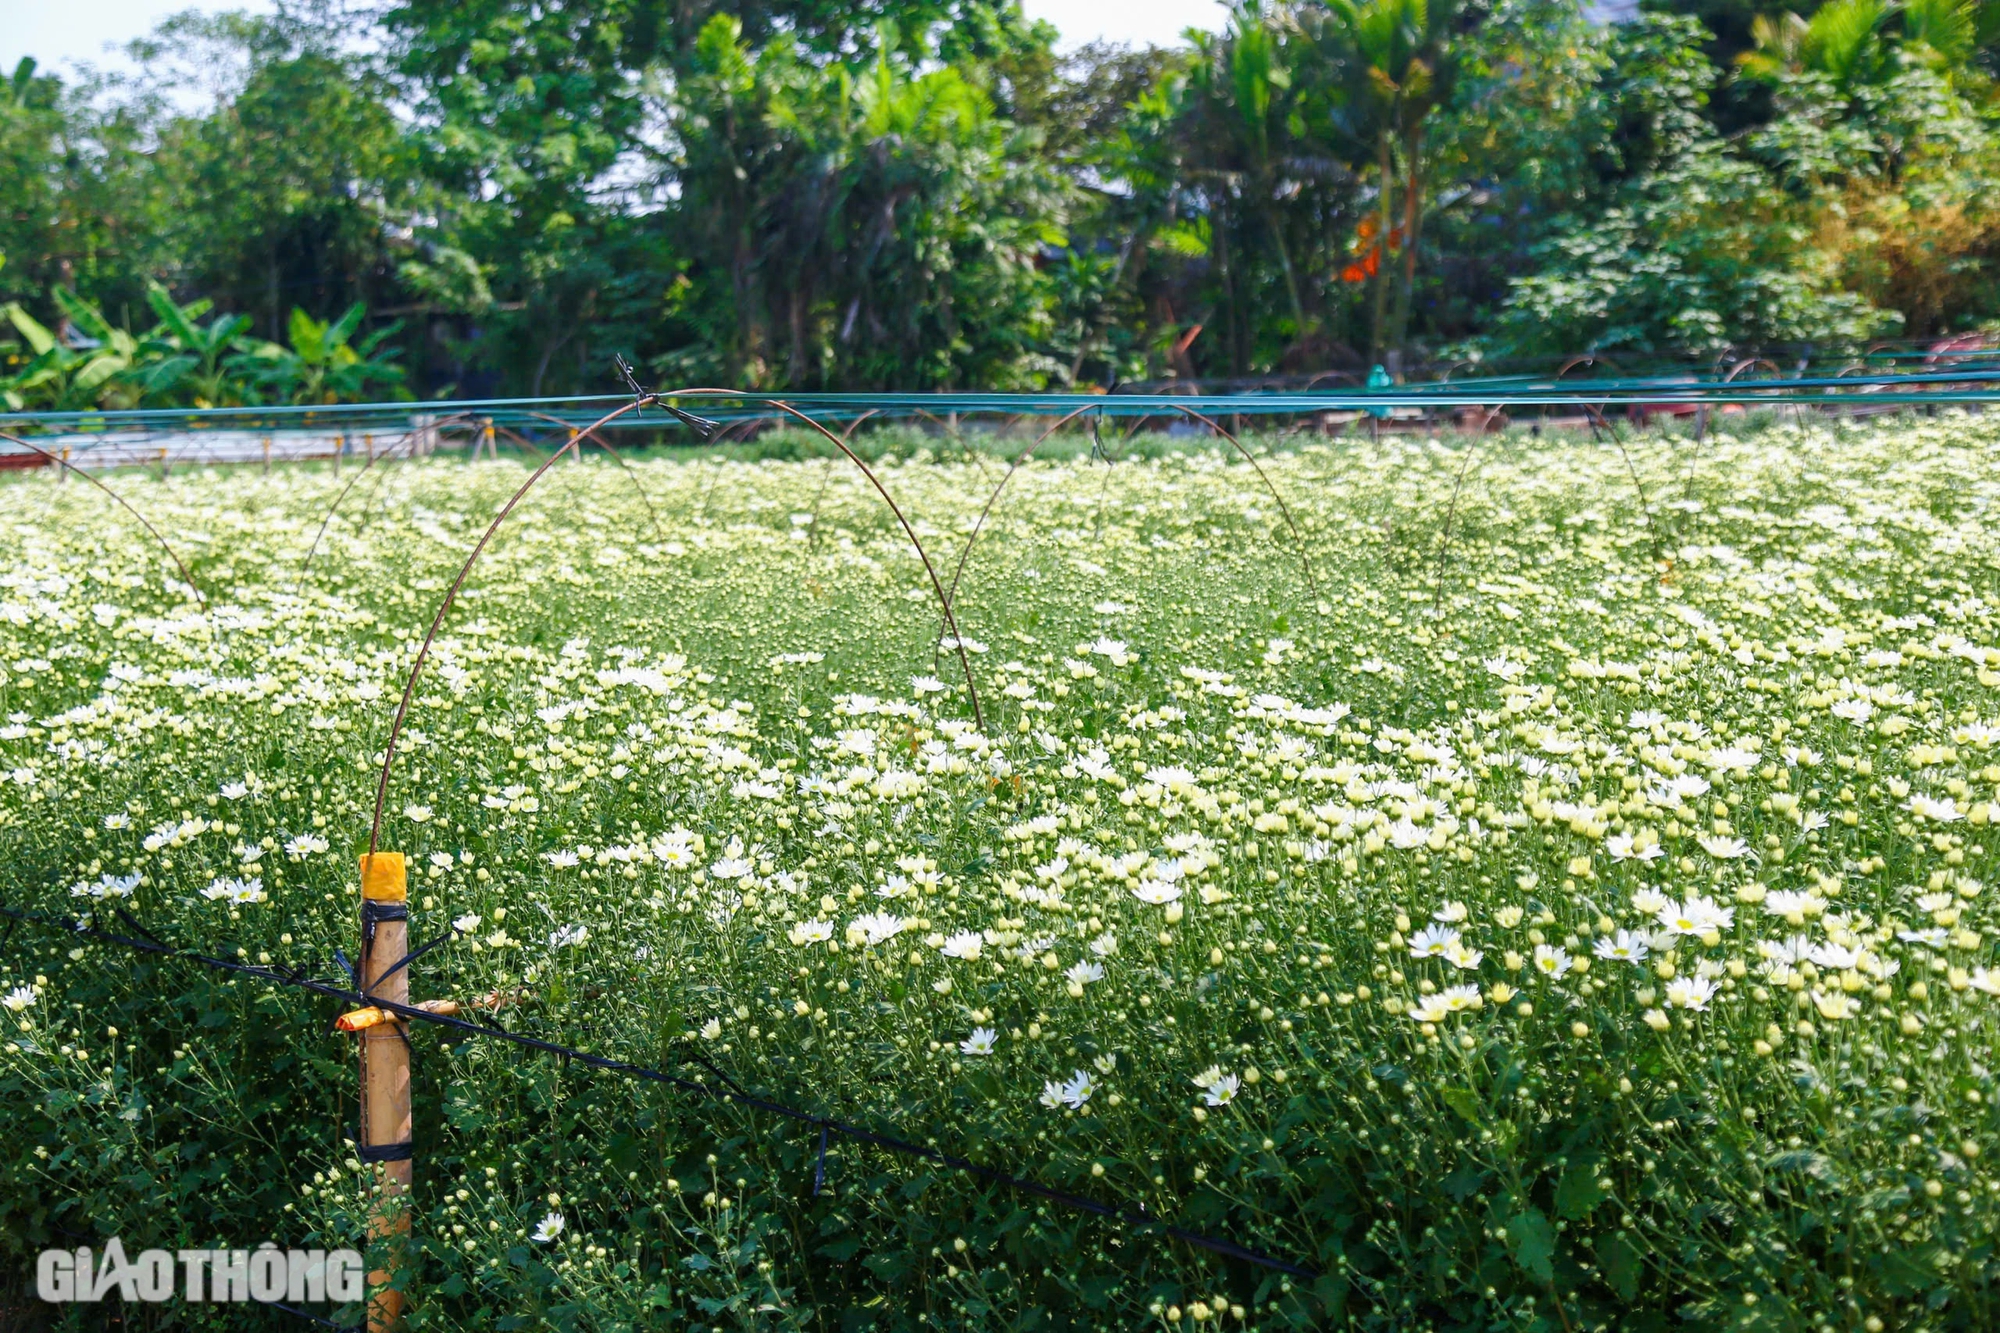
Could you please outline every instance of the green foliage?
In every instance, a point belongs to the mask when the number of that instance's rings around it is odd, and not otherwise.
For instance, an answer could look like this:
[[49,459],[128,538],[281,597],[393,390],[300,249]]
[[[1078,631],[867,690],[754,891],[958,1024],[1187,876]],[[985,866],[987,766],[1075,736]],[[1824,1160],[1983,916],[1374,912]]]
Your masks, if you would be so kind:
[[402,382],[402,369],[391,362],[395,352],[382,346],[401,326],[394,323],[368,333],[357,345],[349,345],[365,314],[365,307],[357,302],[333,322],[315,320],[298,307],[292,310],[288,327],[288,347],[262,343],[239,354],[232,362],[233,367],[246,372],[276,401],[304,404],[332,403],[394,397]]
[[[1634,90],[1661,118],[1645,136],[1644,168],[1570,220],[1538,250],[1540,271],[1516,280],[1498,327],[1513,349],[1548,352],[1585,347],[1711,352],[1763,342],[1851,343],[1900,331],[1928,335],[1966,322],[1992,289],[1984,272],[2000,229],[1990,182],[2000,170],[2000,142],[1985,114],[1964,95],[1978,80],[1969,69],[1941,69],[1932,46],[1895,45],[1891,11],[1863,0],[1842,0],[1803,20],[1791,16],[1758,24],[1758,47],[1740,60],[1746,76],[1770,85],[1772,117],[1761,125],[1725,139],[1696,114],[1709,78],[1670,53],[1689,50],[1685,35],[1672,34],[1645,59],[1660,73]],[[1912,45],[1925,20],[1905,15],[1902,38]],[[1617,68],[1635,69],[1635,54],[1615,57]]]
[[1021,162],[1021,139],[999,120],[974,68],[951,65],[920,71],[893,31],[885,27],[867,63],[823,65],[780,43],[754,53],[743,43],[738,19],[718,14],[703,28],[671,114],[680,153],[672,168],[691,224],[686,242],[699,274],[680,315],[711,334],[696,349],[666,357],[662,368],[697,379],[717,375],[730,382],[931,387],[969,386],[1032,387],[1047,382],[1049,366],[1035,351],[1050,322],[1050,282],[1037,270],[1037,249],[1063,237],[1045,220],[1056,189],[1047,174]]
[[1516,281],[1500,327],[1518,350],[1560,355],[1565,349],[1672,351],[1711,356],[1739,343],[1831,341],[1850,344],[1895,331],[1897,319],[1838,287],[1829,265],[1806,245],[1809,221],[1793,200],[1775,188],[1755,166],[1705,144],[1639,181],[1614,206],[1549,241],[1542,271]]
[[1574,0],[1247,0],[1173,50],[1057,52],[1054,30],[990,0],[789,0],[665,9],[628,0],[404,0],[373,10],[307,5],[264,17],[180,15],[135,48],[143,73],[69,85],[23,63],[0,94],[0,294],[48,329],[67,318],[46,292],[66,287],[130,328],[158,285],[252,320],[251,332],[282,345],[294,307],[324,315],[359,303],[404,319],[398,363],[419,392],[594,392],[614,350],[669,380],[819,388],[1025,387],[1339,370],[1358,382],[1378,360],[1575,353],[1593,336],[1668,356],[1800,339],[1827,348],[1887,329],[1922,338],[2000,322],[1999,2],[1848,0],[1778,12],[1731,0],[1675,0],[1609,26]]
[[213,303],[205,298],[182,307],[165,289],[155,284],[148,290],[148,302],[161,322],[156,336],[172,353],[148,371],[140,397],[156,399],[184,388],[198,403],[220,404],[229,401],[233,394],[223,362],[252,324],[248,315],[218,315],[204,327],[196,322],[213,308]]
[[[1758,49],[1739,58],[1747,74],[1772,83],[1804,71],[1822,76],[1842,91],[1879,78],[1890,68],[1881,34],[1891,10],[1882,0],[1833,0],[1816,11],[1809,22],[1789,12],[1778,18],[1760,17],[1752,30]],[[1938,35],[1935,22],[1910,29],[1916,40]]]
[[0,297],[15,299],[41,286],[41,271],[59,245],[59,201],[63,192],[61,176],[63,115],[56,105],[58,86],[50,77],[37,75],[35,60],[23,57],[0,89],[0,185],[4,185],[7,203],[0,210],[0,252],[11,256],[11,265],[0,269]]
[[365,401],[399,395],[403,386],[403,368],[394,364],[395,349],[384,345],[400,325],[383,326],[349,346],[366,312],[358,302],[333,324],[315,321],[298,307],[291,312],[288,348],[248,337],[249,316],[217,316],[204,327],[198,321],[213,308],[206,298],[183,306],[155,283],[147,299],[160,322],[142,335],[112,325],[98,308],[64,287],[50,293],[63,318],[61,336],[40,323],[17,302],[0,308],[21,343],[0,342],[0,364],[10,372],[0,377],[0,400],[11,410],[75,411],[153,406],[224,406],[271,402],[318,403]]

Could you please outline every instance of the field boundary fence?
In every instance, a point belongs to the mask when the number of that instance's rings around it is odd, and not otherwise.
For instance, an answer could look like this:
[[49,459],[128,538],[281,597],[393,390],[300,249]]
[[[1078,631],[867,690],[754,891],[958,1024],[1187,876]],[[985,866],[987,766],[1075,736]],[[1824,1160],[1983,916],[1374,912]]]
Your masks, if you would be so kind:
[[[1450,378],[1384,388],[1272,388],[1214,393],[1188,390],[1087,393],[756,393],[706,389],[699,394],[702,430],[667,437],[662,427],[688,424],[694,392],[662,393],[657,405],[670,414],[591,424],[626,395],[310,405],[0,413],[0,431],[33,438],[53,456],[96,467],[159,467],[306,461],[365,462],[389,451],[424,457],[442,450],[497,454],[503,445],[543,452],[581,430],[614,431],[637,443],[732,443],[787,422],[787,408],[834,425],[902,423],[935,434],[1007,433],[1038,417],[1085,416],[1139,430],[1199,433],[1194,418],[1325,433],[1444,429],[1483,431],[1517,418],[1608,429],[1616,418],[1635,424],[1690,417],[1704,427],[1712,415],[1778,407],[1834,417],[1957,406],[1976,411],[2000,399],[2000,368],[1993,353],[1957,359],[1928,358],[1914,367],[1857,360],[1830,374],[1787,373],[1762,360],[1745,360],[1694,373],[1640,376],[1596,375],[1596,358],[1573,357],[1553,374]],[[44,460],[17,446],[0,444],[0,468],[45,466]]]

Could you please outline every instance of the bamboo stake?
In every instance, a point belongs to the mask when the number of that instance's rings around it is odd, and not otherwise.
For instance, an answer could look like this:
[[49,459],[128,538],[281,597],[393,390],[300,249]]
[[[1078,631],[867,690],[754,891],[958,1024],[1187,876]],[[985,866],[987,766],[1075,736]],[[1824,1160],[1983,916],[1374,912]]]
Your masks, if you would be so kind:
[[[368,1226],[370,1242],[388,1242],[386,1266],[369,1274],[368,1333],[394,1333],[400,1325],[405,1297],[391,1286],[400,1275],[410,1226],[406,1197],[413,1180],[413,1133],[410,1080],[410,1051],[405,1022],[391,1019],[359,1030],[362,1157],[375,1175],[376,1194]],[[384,978],[406,956],[408,940],[406,869],[401,853],[380,852],[361,856],[363,938],[359,964],[363,993],[397,1004],[409,1004],[409,969],[401,968]]]
[[263,469],[264,474],[268,475],[270,471],[272,452],[272,439],[267,435],[262,441]]

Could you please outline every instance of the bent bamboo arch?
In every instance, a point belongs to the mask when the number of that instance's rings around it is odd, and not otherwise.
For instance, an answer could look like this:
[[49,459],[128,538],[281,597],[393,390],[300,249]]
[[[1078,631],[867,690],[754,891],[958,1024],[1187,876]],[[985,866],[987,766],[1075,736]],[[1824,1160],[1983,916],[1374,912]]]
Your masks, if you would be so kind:
[[900,507],[872,469],[849,445],[845,437],[836,435],[820,422],[778,397],[716,388],[694,388],[650,396],[656,400],[694,396],[727,397],[764,403],[807,425],[831,443],[858,468],[888,507],[919,557],[939,603],[941,612],[954,639],[976,725],[983,732],[985,728],[971,663],[955,618],[951,601],[926,550]]
[[[314,539],[301,563],[295,586],[302,587],[305,577],[331,523],[341,505],[379,460],[385,463],[384,471],[378,474],[377,491],[386,475],[386,463],[395,459],[397,451],[407,447],[414,450],[416,441],[424,431],[436,431],[473,421],[471,414],[459,413],[413,428],[381,452],[370,454],[362,468],[339,491],[323,517]],[[364,505],[364,517],[368,508]]]
[[527,416],[568,429],[598,445],[619,467],[630,482],[645,508],[656,539],[665,542],[665,538],[656,509],[638,477],[620,452],[598,433],[595,426],[578,428],[559,418],[537,411],[530,411]]
[[970,663],[949,602],[931,560],[904,513],[877,476],[841,437],[781,399],[733,390],[690,387],[665,393],[642,391],[631,401],[576,432],[535,469],[500,508],[464,561],[439,604],[413,662],[391,721],[373,804],[368,850],[371,857],[378,851],[387,793],[397,752],[417,684],[444,621],[473,568],[508,516],[564,455],[580,449],[581,441],[615,420],[656,405],[684,420],[690,419],[668,400],[696,396],[737,398],[761,402],[808,425],[834,444],[864,475],[889,508],[920,558],[955,638],[976,726],[984,732],[983,715]]
[[[1086,414],[1101,410],[1099,405],[1091,404],[1076,409],[1060,418],[1041,433],[1011,463],[989,495],[960,553],[948,591],[947,604],[953,602],[971,553],[1002,491],[1018,469],[1027,463],[1039,447],[1064,425]],[[1277,505],[1292,535],[1310,593],[1317,599],[1318,591],[1303,538],[1288,506],[1270,478],[1238,438],[1211,418],[1191,408],[1173,405],[1169,408],[1205,425],[1232,445],[1252,467]],[[955,638],[958,633],[954,622],[951,627]]]
[[81,477],[127,512],[169,556],[204,612],[208,609],[206,599],[185,562],[149,520],[114,490],[93,474],[75,466],[67,460],[15,435],[0,432],[0,438],[27,449],[68,473]]

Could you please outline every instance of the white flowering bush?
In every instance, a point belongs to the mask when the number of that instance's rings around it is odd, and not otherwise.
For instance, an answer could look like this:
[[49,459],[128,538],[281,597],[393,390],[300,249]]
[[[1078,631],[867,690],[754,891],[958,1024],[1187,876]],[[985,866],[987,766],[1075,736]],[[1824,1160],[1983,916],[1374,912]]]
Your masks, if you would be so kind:
[[[510,521],[461,594],[419,684],[387,802],[383,845],[411,856],[412,940],[453,933],[413,968],[412,989],[519,1031],[802,1106],[1284,1259],[1317,1275],[1293,1278],[843,1139],[723,1102],[419,1029],[413,1317],[429,1328],[1347,1327],[1375,1329],[1986,1329],[1999,1322],[1994,841],[2000,834],[2000,433],[1961,416],[1868,425],[1788,422],[1706,440],[1403,439],[1280,447],[1262,464],[1293,510],[1304,552],[1253,473],[1217,452],[1030,465],[1012,479],[969,557],[955,607],[986,724],[979,729],[920,564],[860,478],[807,461],[561,465]],[[300,569],[340,478],[312,471],[116,479],[189,559],[205,609],[146,538],[87,488],[18,478],[0,508],[0,876],[8,905],[327,976],[355,945],[355,886],[389,714],[442,591],[520,468],[430,461],[365,482]],[[20,925],[0,956],[0,1214],[11,1261],[72,1234],[170,1246],[227,1237],[354,1241],[368,1200],[352,1147],[353,1060],[326,1001]],[[999,471],[959,456],[887,461],[882,472],[940,567],[954,563]]]

